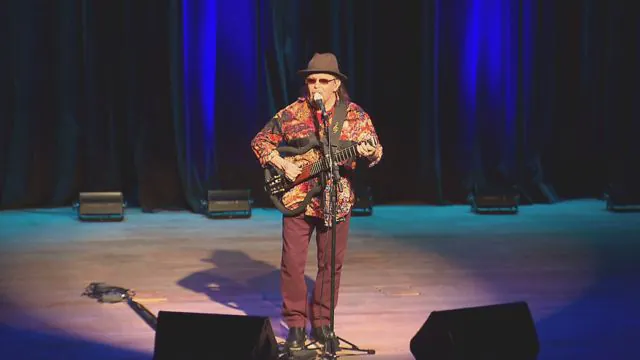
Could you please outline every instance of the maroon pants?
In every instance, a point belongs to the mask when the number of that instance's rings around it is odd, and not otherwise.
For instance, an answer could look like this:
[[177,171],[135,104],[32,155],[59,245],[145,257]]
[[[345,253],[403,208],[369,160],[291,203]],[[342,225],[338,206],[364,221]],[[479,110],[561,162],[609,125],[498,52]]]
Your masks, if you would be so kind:
[[[281,267],[281,289],[283,300],[283,306],[282,313],[284,320],[289,327],[305,327],[308,318],[313,326],[329,325],[330,321],[331,279],[331,252],[332,234],[331,229],[324,226],[322,219],[301,215],[294,217],[283,217],[283,243]],[[310,240],[314,229],[316,230],[317,259],[318,270],[310,306],[310,314],[307,313],[307,289],[305,281],[305,268]],[[346,249],[350,218],[350,214],[344,221],[338,223],[336,229],[336,271],[335,275],[336,287],[334,306],[337,304],[340,276]]]

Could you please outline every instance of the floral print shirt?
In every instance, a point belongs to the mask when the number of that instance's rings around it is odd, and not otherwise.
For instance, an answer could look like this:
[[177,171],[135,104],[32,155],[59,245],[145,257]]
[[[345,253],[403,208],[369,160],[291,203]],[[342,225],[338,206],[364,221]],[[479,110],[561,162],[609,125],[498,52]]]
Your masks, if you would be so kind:
[[[316,121],[316,112],[304,97],[297,100],[279,111],[258,133],[251,142],[251,147],[261,166],[266,167],[274,156],[278,155],[277,146],[292,142],[292,140],[307,138],[319,135],[322,141],[325,137],[324,123]],[[339,140],[349,142],[359,142],[369,139],[373,139],[377,145],[375,154],[369,158],[370,167],[378,163],[382,156],[383,150],[369,115],[358,105],[353,102],[347,102],[346,114]],[[338,221],[343,220],[349,213],[355,202],[355,196],[351,182],[347,176],[341,176],[337,204],[337,215]],[[287,192],[282,199],[291,204],[299,204],[310,190],[318,184],[318,177],[299,184]],[[327,226],[331,215],[323,205],[322,199],[316,195],[305,208],[305,215],[310,216],[324,218]],[[347,169],[354,170],[356,166],[355,159],[349,159],[338,165]],[[335,106],[327,111],[330,126],[332,126]],[[329,203],[329,191],[324,191],[326,207]],[[319,131],[315,128],[318,122],[320,127]],[[288,206],[291,210],[297,206]],[[326,187],[330,186],[329,180]]]

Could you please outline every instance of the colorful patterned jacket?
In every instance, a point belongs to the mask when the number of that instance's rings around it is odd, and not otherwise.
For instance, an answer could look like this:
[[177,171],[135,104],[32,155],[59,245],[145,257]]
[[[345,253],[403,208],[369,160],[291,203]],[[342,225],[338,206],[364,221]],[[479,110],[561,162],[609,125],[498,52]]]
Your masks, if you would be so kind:
[[[298,141],[319,135],[322,141],[325,137],[324,123],[319,122],[319,132],[316,132],[316,114],[314,110],[304,97],[297,100],[278,112],[258,133],[251,142],[252,149],[262,167],[266,167],[274,156],[278,155],[276,148],[282,144],[292,144]],[[369,115],[358,105],[353,102],[347,102],[346,115],[340,136],[340,142],[359,142],[373,138],[378,145],[375,154],[369,158],[371,168],[381,160],[383,150]],[[350,212],[355,200],[354,191],[349,176],[341,176],[340,180],[341,186],[338,195],[337,216],[339,222]],[[303,200],[308,192],[320,181],[316,178],[297,185],[286,193],[283,197],[283,201],[291,205],[287,207],[292,209]],[[326,225],[330,214],[326,214],[321,197],[315,196],[305,209],[305,215],[324,218]],[[349,171],[355,170],[356,164],[355,160],[347,160],[339,166]],[[327,111],[330,126],[332,126],[335,106]],[[325,204],[328,204],[329,194],[325,192]]]

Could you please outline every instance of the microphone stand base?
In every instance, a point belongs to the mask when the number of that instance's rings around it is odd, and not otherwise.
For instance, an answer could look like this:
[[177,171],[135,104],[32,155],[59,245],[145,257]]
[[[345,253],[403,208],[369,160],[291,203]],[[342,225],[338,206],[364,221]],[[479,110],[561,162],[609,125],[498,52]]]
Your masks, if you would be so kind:
[[[338,354],[338,351],[360,352],[369,355],[373,355],[376,353],[374,349],[363,349],[350,342],[343,338],[334,335],[333,337],[328,337],[325,341],[325,345],[320,359],[327,360],[334,360],[343,355],[350,356],[356,355],[351,353],[347,354]],[[349,347],[344,347],[339,345],[339,343],[345,343],[351,346]]]

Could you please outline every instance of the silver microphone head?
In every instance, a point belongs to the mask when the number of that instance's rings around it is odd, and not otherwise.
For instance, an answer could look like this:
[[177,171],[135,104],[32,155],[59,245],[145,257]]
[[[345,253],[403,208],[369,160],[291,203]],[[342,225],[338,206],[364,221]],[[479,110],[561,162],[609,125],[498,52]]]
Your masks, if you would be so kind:
[[313,98],[314,101],[318,101],[323,102],[323,98],[321,94],[319,92],[315,92],[317,93],[314,93]]

